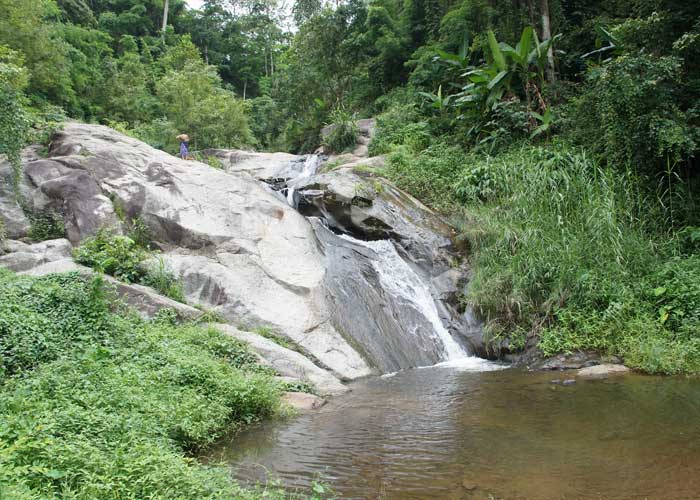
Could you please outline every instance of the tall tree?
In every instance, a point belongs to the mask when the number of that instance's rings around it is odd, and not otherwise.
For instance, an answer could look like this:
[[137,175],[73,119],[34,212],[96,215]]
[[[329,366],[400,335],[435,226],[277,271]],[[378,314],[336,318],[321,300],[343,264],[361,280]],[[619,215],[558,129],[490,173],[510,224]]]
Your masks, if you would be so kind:
[[162,29],[162,36],[165,37],[165,32],[166,32],[168,16],[169,4],[169,0],[165,0],[164,5]]
[[[549,2],[548,0],[541,0],[540,7],[541,7],[542,25],[542,39],[547,40],[552,39]],[[556,79],[553,48],[551,44],[547,52],[547,58],[548,62],[547,67],[547,76],[549,81],[552,82]]]

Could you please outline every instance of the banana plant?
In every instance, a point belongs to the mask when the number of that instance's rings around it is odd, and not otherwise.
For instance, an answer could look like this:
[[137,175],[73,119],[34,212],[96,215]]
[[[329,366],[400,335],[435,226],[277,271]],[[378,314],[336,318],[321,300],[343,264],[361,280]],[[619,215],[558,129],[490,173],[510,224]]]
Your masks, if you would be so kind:
[[457,67],[461,70],[466,70],[471,67],[472,53],[470,46],[468,35],[464,34],[463,41],[459,49],[458,53],[454,54],[441,50],[437,50],[435,59],[446,64]]
[[554,122],[554,116],[551,110],[551,107],[549,107],[541,114],[535,112],[531,112],[531,115],[541,124],[530,134],[530,139],[533,139],[545,133],[548,134]]
[[[587,53],[581,56],[583,60],[594,55],[600,55],[609,52],[613,55],[619,55],[623,50],[622,41],[606,28],[598,24],[595,29],[597,34],[596,43],[596,50]],[[603,46],[604,42],[608,45]]]
[[441,112],[443,112],[450,106],[453,96],[449,95],[443,96],[442,86],[440,86],[436,94],[425,92],[419,92],[419,94],[428,100],[433,108]]

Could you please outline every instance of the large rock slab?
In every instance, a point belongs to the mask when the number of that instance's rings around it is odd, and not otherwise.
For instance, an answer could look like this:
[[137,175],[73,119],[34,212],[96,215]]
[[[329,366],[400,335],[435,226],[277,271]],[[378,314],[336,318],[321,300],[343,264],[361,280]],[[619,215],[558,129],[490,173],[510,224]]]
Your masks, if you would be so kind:
[[229,325],[221,324],[211,325],[228,335],[229,335],[248,344],[252,350],[259,354],[266,363],[277,371],[280,375],[310,383],[322,395],[336,395],[348,391],[348,388],[329,372],[319,367],[307,358],[301,354],[281,346],[270,340],[254,333],[242,331]]
[[45,263],[27,270],[17,273],[19,274],[33,276],[44,276],[49,274],[53,274],[73,272],[78,272],[85,276],[91,276],[94,272],[92,269],[78,264],[70,258],[69,258],[59,260]]
[[30,245],[15,241],[6,242],[5,248],[11,252],[0,256],[0,267],[4,267],[16,272],[20,272],[29,270],[45,264],[66,259],[70,259],[72,250],[72,245],[67,239],[58,239],[56,240],[50,240]]
[[6,238],[15,239],[26,237],[30,228],[30,222],[21,207],[18,201],[18,197],[13,188],[13,182],[14,172],[11,165],[8,161],[4,160],[0,162],[0,222],[4,228]]
[[291,276],[287,279],[276,279],[274,274],[267,272],[263,261],[259,256],[221,252],[213,258],[200,256],[171,254],[164,256],[165,262],[183,278],[185,295],[189,302],[202,304],[224,316],[230,322],[251,328],[263,325],[290,339],[342,379],[353,379],[371,374],[369,366],[330,323],[324,299],[319,293],[324,272],[311,281],[308,275]]
[[255,179],[253,169],[258,168],[266,175],[289,169],[303,168],[306,158],[287,155],[230,154],[241,168],[224,171],[199,162],[181,160],[104,126],[68,123],[54,139],[47,159],[36,159],[25,166],[25,181],[36,209],[55,208],[65,216],[69,239],[75,244],[105,225],[119,225],[117,213],[128,219],[140,217],[159,246],[170,253],[164,257],[183,279],[188,301],[221,311],[231,321],[253,325],[264,324],[288,336],[340,377],[349,379],[371,374],[369,366],[330,324],[321,286],[326,270],[312,228],[304,217]]
[[157,316],[162,309],[169,309],[175,312],[176,317],[181,321],[193,321],[201,317],[204,313],[197,309],[164,296],[160,294],[152,288],[136,284],[127,284],[119,281],[109,276],[105,276],[106,281],[113,286],[117,294],[126,304],[134,309],[145,319],[151,319]]
[[278,152],[274,153],[265,153],[236,150],[206,149],[201,152],[204,156],[211,156],[219,159],[226,170],[230,172],[247,173],[258,179],[266,179],[284,177],[284,172],[290,163],[295,163],[301,161],[298,156],[287,153]]

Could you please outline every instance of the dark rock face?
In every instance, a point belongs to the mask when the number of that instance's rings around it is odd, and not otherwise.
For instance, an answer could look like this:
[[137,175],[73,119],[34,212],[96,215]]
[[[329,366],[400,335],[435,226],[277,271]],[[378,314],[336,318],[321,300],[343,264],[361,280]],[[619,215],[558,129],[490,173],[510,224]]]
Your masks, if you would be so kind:
[[331,317],[333,324],[347,338],[351,338],[352,342],[369,362],[383,373],[387,373],[413,367],[432,365],[444,359],[440,343],[435,340],[434,327],[421,312],[385,287],[381,282],[376,266],[380,257],[369,248],[354,243],[338,236],[329,230],[318,219],[312,222],[328,263],[324,282],[329,301],[334,304]]

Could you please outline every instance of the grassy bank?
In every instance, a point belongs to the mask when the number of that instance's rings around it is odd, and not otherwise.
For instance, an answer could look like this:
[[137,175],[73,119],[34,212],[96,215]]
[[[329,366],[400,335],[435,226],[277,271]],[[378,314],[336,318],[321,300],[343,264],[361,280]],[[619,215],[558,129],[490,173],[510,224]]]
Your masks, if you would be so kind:
[[87,281],[75,274],[57,275],[40,278],[20,277],[0,269],[0,499],[68,498],[73,499],[125,499],[284,498],[283,491],[247,491],[233,482],[227,469],[201,466],[190,457],[192,452],[208,444],[228,430],[274,415],[279,405],[279,386],[244,345],[215,331],[192,326],[176,326],[165,319],[146,322],[126,312],[112,312],[113,300],[99,278]]
[[653,373],[700,373],[700,258],[697,253],[700,239],[697,228],[673,229],[668,207],[632,170],[602,168],[582,150],[563,144],[542,146],[524,145],[511,148],[498,154],[464,153],[461,148],[434,142],[430,147],[416,151],[409,129],[402,136],[388,127],[386,133],[379,132],[379,140],[399,137],[400,144],[391,146],[386,176],[454,220],[474,269],[474,277],[466,301],[476,307],[487,322],[487,332],[494,344],[515,353],[524,348],[528,336],[537,336],[540,349],[547,355],[587,348],[622,357],[628,365]]

